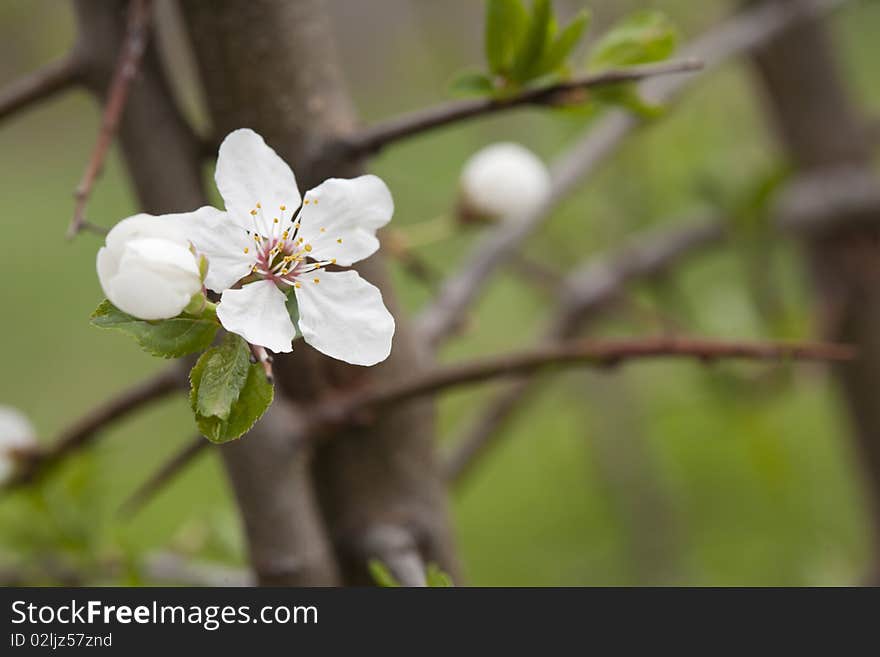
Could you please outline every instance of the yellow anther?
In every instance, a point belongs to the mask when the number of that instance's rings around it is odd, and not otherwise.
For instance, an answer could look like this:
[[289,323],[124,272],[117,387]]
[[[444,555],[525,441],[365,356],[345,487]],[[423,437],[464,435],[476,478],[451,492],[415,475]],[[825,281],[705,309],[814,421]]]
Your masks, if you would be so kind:
[[286,210],[286,206],[284,205],[279,205],[280,209],[282,212]]
[[314,199],[313,200],[315,205],[319,204],[318,203],[318,199],[316,198]]
[[289,233],[288,229],[287,231],[286,229],[282,234],[283,239],[285,239],[288,237]]
[[300,223],[299,222],[295,222],[293,226],[294,226],[295,229],[298,229],[300,227]]
[[253,217],[254,216],[257,214],[257,210],[255,209],[254,209],[250,211],[250,213]]
[[325,231],[326,233],[326,228],[322,227],[320,228],[320,232],[324,233]]
[[301,284],[298,282],[296,282],[295,285],[296,288],[301,288]]
[[331,258],[329,262],[334,265],[335,265],[337,261],[336,258]]
[[289,273],[289,270],[286,268],[282,268],[281,272],[283,276]]
[[256,205],[257,208],[261,208],[261,206],[262,208],[261,203],[258,202]]
[[338,244],[342,244],[342,238],[338,238],[337,241]]
[[314,278],[313,280],[316,284],[320,282],[320,279],[318,278]]
[[312,250],[312,246],[309,244],[305,244],[304,248],[306,252],[311,252]]
[[279,224],[279,219],[274,217],[273,222],[277,224],[278,222]]
[[305,199],[304,201],[304,205],[308,205],[310,203],[309,199]]
[[244,248],[244,252],[246,255],[249,251],[249,248],[247,247]]

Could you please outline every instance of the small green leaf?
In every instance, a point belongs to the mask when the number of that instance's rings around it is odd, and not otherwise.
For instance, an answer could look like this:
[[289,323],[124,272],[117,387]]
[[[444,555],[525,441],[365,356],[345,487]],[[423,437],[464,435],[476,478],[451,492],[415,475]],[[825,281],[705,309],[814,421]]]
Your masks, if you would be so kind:
[[216,321],[207,317],[193,317],[182,315],[172,319],[153,321],[141,320],[121,311],[105,299],[91,315],[91,323],[98,328],[119,330],[133,337],[143,349],[153,355],[168,358],[175,358],[200,351],[210,346],[219,327]]
[[454,584],[450,576],[441,569],[437,564],[432,562],[428,564],[426,571],[426,581],[428,587],[453,587]]
[[[190,403],[200,431],[212,442],[221,443],[238,438],[248,431],[270,406],[274,395],[274,388],[267,379],[260,363],[250,363],[248,356],[245,379],[238,385],[238,374],[225,376],[221,373],[210,374],[215,368],[239,370],[240,346],[232,346],[236,341],[244,345],[244,341],[239,337],[228,333],[223,345],[211,349],[205,352],[190,373],[191,386]],[[232,389],[238,388],[238,394],[222,418],[219,414],[205,415],[199,411],[203,407],[207,410],[222,408],[224,401],[233,395],[230,391],[225,396],[214,384],[223,380],[229,381]],[[212,396],[200,394],[203,384],[213,386],[216,393]],[[229,368],[227,358],[232,358],[236,363],[234,367]],[[216,356],[227,351],[227,356],[217,360]]]
[[644,120],[652,120],[661,117],[664,113],[666,108],[662,105],[649,103],[640,95],[636,86],[631,83],[623,83],[618,85],[608,86],[594,90],[593,98],[599,102],[620,107],[629,111]]
[[505,75],[510,69],[516,47],[522,37],[528,23],[528,13],[521,0],[488,0],[486,10],[485,41],[485,51],[490,70],[494,73]]
[[541,75],[554,72],[563,67],[567,59],[582,37],[589,23],[591,15],[588,10],[582,10],[558,35],[546,50],[538,68],[538,74]]
[[478,72],[468,71],[460,74],[454,78],[450,85],[450,92],[457,96],[484,96],[491,95],[494,91],[494,85],[492,80],[488,75]]
[[200,368],[200,382],[196,403],[196,412],[203,417],[216,417],[222,420],[228,420],[233,405],[246,382],[250,365],[250,351],[245,341],[237,335],[228,332],[220,346],[205,352],[195,366]]
[[668,58],[674,52],[678,42],[678,30],[665,14],[656,10],[647,9],[631,14],[616,24],[596,43],[591,52],[588,66],[593,70],[630,66],[655,62]]
[[515,53],[510,77],[513,81],[521,83],[530,80],[538,69],[545,50],[546,44],[553,29],[553,18],[550,0],[534,0],[527,30]]
[[367,564],[370,574],[377,585],[381,587],[401,587],[400,583],[395,579],[387,567],[380,561],[376,559],[370,559]]

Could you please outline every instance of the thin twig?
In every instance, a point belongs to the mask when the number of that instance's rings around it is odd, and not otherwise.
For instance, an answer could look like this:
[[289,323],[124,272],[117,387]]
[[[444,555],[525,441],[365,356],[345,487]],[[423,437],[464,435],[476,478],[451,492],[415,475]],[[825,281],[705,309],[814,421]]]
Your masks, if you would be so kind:
[[183,378],[178,367],[173,366],[153,377],[126,390],[122,393],[90,411],[63,431],[52,444],[22,458],[21,465],[14,478],[4,486],[4,491],[32,483],[41,477],[53,466],[92,443],[100,432],[114,422],[143,407],[150,403],[161,399],[180,389],[183,383]]
[[104,108],[99,136],[82,178],[75,192],[75,209],[67,234],[68,239],[72,238],[82,229],[85,218],[85,209],[95,181],[101,170],[125,108],[131,85],[137,74],[142,57],[147,45],[151,16],[152,0],[130,0],[128,17],[125,37]]
[[271,356],[264,347],[248,343],[256,362],[260,363],[264,371],[266,378],[270,383],[274,383],[274,377],[272,365],[273,360]]
[[26,108],[35,103],[46,99],[61,91],[71,88],[79,81],[82,69],[79,57],[74,52],[55,62],[51,63],[19,80],[14,81],[0,92],[0,121],[10,117],[20,110]]
[[126,520],[130,520],[153,499],[155,495],[189,465],[194,462],[197,456],[206,452],[205,448],[211,444],[207,439],[200,435],[195,435],[181,450],[177,452],[167,461],[155,473],[133,492],[119,508],[118,515]]
[[[551,188],[544,201],[531,210],[513,219],[478,241],[470,257],[445,283],[433,303],[423,311],[418,319],[418,327],[429,345],[436,345],[454,333],[466,319],[467,310],[482,292],[491,276],[545,221],[558,204],[579,184],[599,169],[619,148],[627,137],[643,124],[639,118],[622,110],[614,111],[587,132],[585,136],[560,158],[553,167]],[[712,69],[734,56],[753,49],[767,42],[793,22],[807,15],[825,12],[844,4],[846,0],[806,0],[798,3],[771,3],[743,13],[730,19],[719,27],[711,30],[684,50],[684,55],[705,62],[707,69]],[[670,102],[694,77],[651,78],[640,85],[640,92],[651,102]]]
[[686,60],[632,67],[579,76],[575,79],[551,86],[527,89],[511,97],[500,99],[482,98],[454,101],[399,116],[367,128],[346,138],[342,146],[354,155],[365,155],[373,153],[394,142],[422,134],[431,130],[469,119],[531,105],[557,105],[573,101],[582,102],[579,92],[594,88],[627,82],[633,82],[657,76],[691,72],[701,69],[702,64],[697,59]]
[[539,346],[532,349],[438,368],[407,380],[354,392],[344,398],[331,400],[316,407],[312,413],[312,426],[346,421],[368,410],[409,401],[413,399],[439,393],[450,388],[508,377],[529,374],[555,367],[587,366],[606,367],[619,365],[627,361],[660,358],[690,358],[708,362],[724,359],[845,361],[855,358],[855,351],[850,346],[824,343],[795,343],[731,341],[661,336],[654,338],[607,341],[575,341]]

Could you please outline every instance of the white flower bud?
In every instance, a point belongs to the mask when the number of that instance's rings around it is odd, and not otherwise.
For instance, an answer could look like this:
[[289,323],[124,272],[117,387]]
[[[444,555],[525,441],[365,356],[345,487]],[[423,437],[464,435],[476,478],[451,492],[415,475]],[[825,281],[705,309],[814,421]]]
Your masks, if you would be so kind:
[[465,165],[460,180],[459,212],[463,221],[497,221],[504,220],[535,208],[545,197],[549,190],[550,178],[546,165],[533,153],[519,144],[505,142],[490,145],[475,153]]
[[37,447],[34,428],[26,416],[16,409],[8,406],[0,406],[0,485],[9,481],[14,474],[16,466],[16,453],[26,452]]
[[193,297],[202,291],[202,279],[199,263],[183,230],[173,220],[144,214],[140,214],[122,220],[107,234],[105,246],[98,251],[97,270],[102,289],[109,300],[121,310],[140,319],[151,320],[165,319],[177,316],[189,305]]

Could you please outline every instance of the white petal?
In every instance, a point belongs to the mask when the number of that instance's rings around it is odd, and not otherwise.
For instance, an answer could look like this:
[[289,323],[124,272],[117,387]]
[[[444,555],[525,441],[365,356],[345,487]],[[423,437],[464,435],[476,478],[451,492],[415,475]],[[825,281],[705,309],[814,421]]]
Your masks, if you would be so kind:
[[329,179],[307,193],[298,219],[301,225],[299,235],[312,246],[315,257],[324,260],[336,259],[337,264],[348,266],[373,254],[379,247],[379,242],[375,235],[377,229],[387,224],[393,214],[394,206],[390,191],[381,179],[371,174],[352,179]]
[[259,202],[270,220],[283,204],[291,212],[300,204],[300,196],[292,170],[265,142],[261,136],[249,129],[240,129],[229,133],[220,146],[215,173],[215,180],[228,212],[245,227],[252,224],[252,219],[249,213]]
[[143,238],[128,242],[119,261],[119,271],[107,281],[102,281],[102,287],[109,300],[123,311],[141,319],[150,320],[166,319],[178,315],[189,303],[193,295],[201,289],[201,281],[195,258],[188,248],[159,238]]
[[231,286],[249,273],[256,260],[256,248],[245,230],[237,223],[231,220],[226,213],[210,208],[214,212],[204,212],[205,208],[201,208],[181,223],[190,240],[198,252],[208,258],[209,267],[205,281],[206,287],[219,293]]
[[395,326],[394,319],[384,305],[380,291],[353,271],[335,272],[323,272],[315,274],[320,282],[314,283],[312,278],[304,278],[301,282],[301,287],[295,289],[299,312],[299,328],[306,342],[326,355],[357,365],[373,365],[386,359],[390,352]]
[[119,262],[126,244],[132,240],[142,238],[162,238],[184,246],[188,245],[187,235],[183,229],[181,221],[197,213],[189,213],[162,215],[157,216],[141,213],[123,219],[113,226],[105,238],[106,247],[102,248],[103,256],[99,255],[99,276],[110,276],[118,270]]
[[291,352],[295,330],[286,305],[287,297],[273,282],[264,280],[248,284],[240,289],[229,289],[223,292],[220,302],[217,307],[217,315],[221,323],[228,331],[238,334],[250,343],[265,347],[274,352]]
[[9,480],[15,471],[16,465],[13,452],[28,450],[37,446],[35,429],[28,418],[16,408],[0,405],[0,485]]

